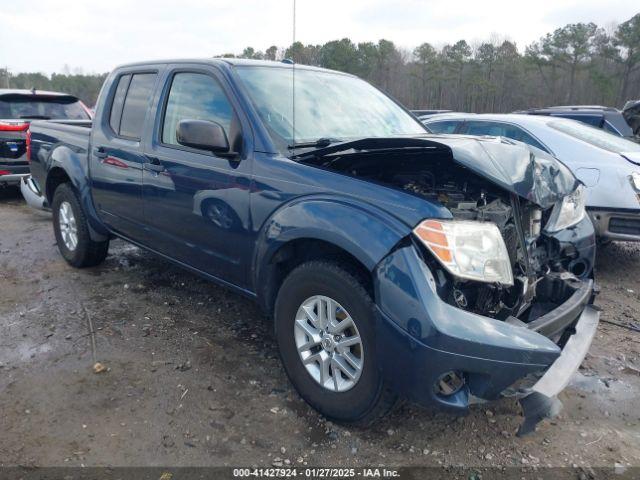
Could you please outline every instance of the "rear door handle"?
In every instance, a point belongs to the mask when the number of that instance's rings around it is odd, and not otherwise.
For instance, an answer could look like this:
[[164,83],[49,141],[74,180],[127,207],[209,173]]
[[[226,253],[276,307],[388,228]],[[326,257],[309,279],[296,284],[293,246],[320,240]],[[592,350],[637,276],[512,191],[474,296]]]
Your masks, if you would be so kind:
[[97,147],[95,148],[94,149],[94,155],[98,158],[103,159],[107,157],[108,155],[104,148],[105,147]]

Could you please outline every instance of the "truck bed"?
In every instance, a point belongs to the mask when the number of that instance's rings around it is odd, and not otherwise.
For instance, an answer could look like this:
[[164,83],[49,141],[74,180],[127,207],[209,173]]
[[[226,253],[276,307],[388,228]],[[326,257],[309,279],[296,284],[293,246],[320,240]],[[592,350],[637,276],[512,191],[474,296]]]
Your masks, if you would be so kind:
[[92,124],[92,120],[40,120],[31,122],[30,129],[33,135],[34,131],[42,132],[51,131],[62,132],[72,134],[77,134],[81,136],[89,136],[91,131]]
[[31,144],[31,159],[30,168],[31,174],[36,181],[37,186],[42,192],[46,181],[48,171],[51,167],[51,153],[53,149],[67,148],[72,154],[82,157],[85,164],[90,140],[92,121],[88,120],[41,120],[32,122],[30,126]]

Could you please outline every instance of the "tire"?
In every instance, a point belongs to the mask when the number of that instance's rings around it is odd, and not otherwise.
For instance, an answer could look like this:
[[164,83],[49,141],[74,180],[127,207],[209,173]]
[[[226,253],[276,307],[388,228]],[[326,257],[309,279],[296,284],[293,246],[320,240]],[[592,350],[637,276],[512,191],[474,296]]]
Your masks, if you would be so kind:
[[[390,412],[396,403],[397,397],[384,383],[376,351],[374,324],[374,303],[356,274],[352,273],[336,263],[325,261],[310,261],[297,267],[286,277],[278,293],[275,306],[275,333],[282,361],[289,378],[303,399],[322,414],[334,421],[365,427]],[[337,312],[343,317],[351,317],[356,328],[346,330],[343,339],[358,335],[362,345],[357,345],[352,357],[360,355],[362,368],[355,384],[342,391],[337,390],[337,380],[329,381],[324,385],[308,371],[298,351],[299,336],[297,322],[307,320],[300,308],[308,299],[329,298],[337,303]],[[339,372],[332,366],[329,371],[332,378],[338,373],[340,383],[351,382],[343,372]],[[303,334],[304,342],[313,338]],[[341,353],[336,348],[329,356]],[[320,370],[319,363],[313,366]],[[327,383],[333,387],[327,389]],[[316,353],[320,350],[309,350]]]
[[[59,251],[65,260],[71,265],[77,268],[89,267],[100,264],[106,257],[109,245],[109,240],[98,242],[91,239],[86,215],[75,192],[68,183],[63,183],[55,191],[52,206],[54,231]],[[70,232],[75,230],[75,236],[70,236]],[[72,217],[68,214],[70,210]]]

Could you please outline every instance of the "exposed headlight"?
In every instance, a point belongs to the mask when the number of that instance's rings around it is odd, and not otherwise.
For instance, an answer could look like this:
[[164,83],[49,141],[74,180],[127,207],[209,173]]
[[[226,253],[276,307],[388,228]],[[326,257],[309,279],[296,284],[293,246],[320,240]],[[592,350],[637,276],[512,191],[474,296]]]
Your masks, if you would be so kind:
[[632,184],[632,185],[637,192],[640,192],[640,173],[638,172],[633,172],[630,176],[630,180]]
[[448,271],[457,277],[478,281],[508,285],[513,285],[513,275],[507,250],[502,236],[496,224],[485,222],[448,220],[424,220],[414,229],[414,233]]
[[584,188],[581,184],[573,193],[564,197],[561,202],[555,205],[545,228],[546,232],[556,232],[567,228],[577,224],[585,217],[585,213],[586,193]]

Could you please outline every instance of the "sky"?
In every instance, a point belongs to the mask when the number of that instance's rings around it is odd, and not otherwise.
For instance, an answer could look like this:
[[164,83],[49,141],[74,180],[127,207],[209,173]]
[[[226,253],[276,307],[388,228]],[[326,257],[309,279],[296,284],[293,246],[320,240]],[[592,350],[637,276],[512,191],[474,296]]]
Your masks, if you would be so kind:
[[[0,10],[0,67],[8,67],[11,72],[63,72],[65,68],[86,73],[105,72],[122,63],[151,59],[208,57],[225,53],[240,53],[247,45],[263,51],[273,44],[284,48],[292,42],[293,0],[103,0],[99,1],[81,0],[3,0]],[[411,49],[425,41],[438,46],[464,39],[471,43],[494,38],[514,40],[521,49],[545,34],[568,23],[592,21],[608,29],[640,12],[635,0],[510,0],[455,1],[445,0],[296,0],[296,39],[306,44],[317,44],[346,37],[355,42],[389,39],[399,47]]]

